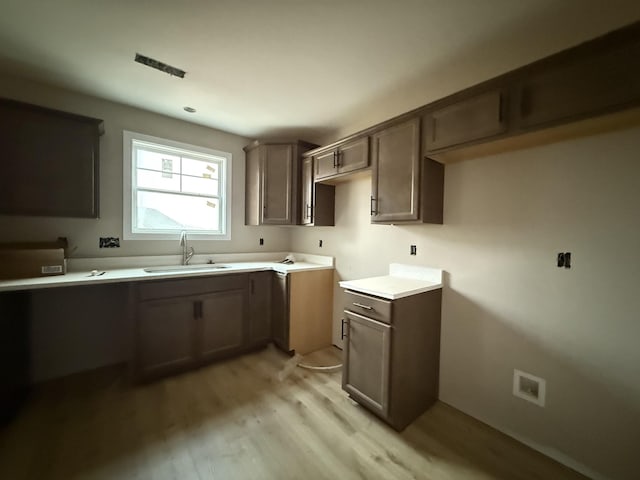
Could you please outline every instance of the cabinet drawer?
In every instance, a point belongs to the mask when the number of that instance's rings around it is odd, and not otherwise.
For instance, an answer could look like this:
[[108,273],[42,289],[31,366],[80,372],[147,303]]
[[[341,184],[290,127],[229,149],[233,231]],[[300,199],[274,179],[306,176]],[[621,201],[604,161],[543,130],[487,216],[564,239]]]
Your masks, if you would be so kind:
[[246,288],[248,283],[247,274],[226,274],[213,277],[197,278],[187,278],[143,283],[138,285],[139,300],[145,300],[162,298],[197,295],[207,293],[212,293],[218,291],[240,289]]
[[392,306],[392,302],[390,301],[347,290],[345,293],[345,298],[344,309],[353,312],[363,315],[371,319],[377,320],[387,324],[391,324]]

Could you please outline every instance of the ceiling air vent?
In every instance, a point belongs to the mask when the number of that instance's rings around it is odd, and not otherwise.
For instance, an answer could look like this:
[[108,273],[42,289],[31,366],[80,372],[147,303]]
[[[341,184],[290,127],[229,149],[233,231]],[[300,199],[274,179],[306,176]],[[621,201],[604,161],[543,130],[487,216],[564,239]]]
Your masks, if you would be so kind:
[[156,69],[166,73],[170,75],[179,77],[184,79],[186,72],[180,69],[143,55],[136,52],[135,61],[142,64]]

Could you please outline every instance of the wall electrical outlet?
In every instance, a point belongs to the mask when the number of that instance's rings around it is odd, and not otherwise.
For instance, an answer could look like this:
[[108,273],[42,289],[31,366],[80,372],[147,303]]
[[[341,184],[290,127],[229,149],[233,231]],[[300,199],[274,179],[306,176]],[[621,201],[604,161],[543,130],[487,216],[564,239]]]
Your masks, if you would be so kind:
[[99,248],[119,248],[120,246],[120,242],[119,237],[100,237],[99,240]]
[[322,248],[323,246],[323,240],[320,239],[319,242],[319,247]]
[[411,245],[410,248],[410,255],[417,255],[417,246],[415,245]]
[[541,407],[545,407],[546,387],[546,380],[528,373],[515,369],[514,368],[513,383],[513,395],[533,403]]
[[571,252],[559,252],[557,255],[557,267],[563,267],[567,269],[571,268]]
[[259,240],[259,245],[262,245],[260,246],[264,245],[264,240],[265,239],[261,238]]

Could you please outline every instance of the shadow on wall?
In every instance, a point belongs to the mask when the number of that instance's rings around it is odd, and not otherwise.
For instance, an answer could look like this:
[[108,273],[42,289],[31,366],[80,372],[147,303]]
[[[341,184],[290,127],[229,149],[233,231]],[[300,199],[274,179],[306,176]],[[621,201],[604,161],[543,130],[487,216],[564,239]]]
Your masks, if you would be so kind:
[[[548,348],[539,341],[516,329],[498,312],[490,311],[456,291],[446,287],[443,302],[443,337],[449,340],[442,345],[440,399],[506,433],[519,432],[516,437],[552,457],[577,468],[579,463],[612,479],[637,479],[637,447],[640,443],[640,404],[625,385],[612,384],[612,380],[578,368],[572,359]],[[546,379],[547,385],[546,404],[544,409],[511,395],[513,367]],[[503,393],[496,398],[497,390]]]

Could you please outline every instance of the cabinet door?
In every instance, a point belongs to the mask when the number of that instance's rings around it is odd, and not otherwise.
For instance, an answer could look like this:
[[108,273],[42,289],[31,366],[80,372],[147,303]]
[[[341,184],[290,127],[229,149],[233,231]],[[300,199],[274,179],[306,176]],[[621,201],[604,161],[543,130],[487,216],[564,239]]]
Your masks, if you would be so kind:
[[243,348],[244,343],[246,294],[245,290],[229,290],[201,297],[198,303],[199,337],[197,347],[200,359],[205,362]]
[[345,173],[360,169],[368,168],[369,164],[369,137],[363,137],[344,143],[338,147],[337,158],[338,173]]
[[354,313],[345,311],[346,331],[346,338],[344,354],[343,379],[343,389],[358,401],[362,403],[386,418],[389,412],[389,383],[390,357],[391,327],[387,325]]
[[252,345],[264,344],[268,343],[271,338],[271,310],[272,280],[273,274],[270,272],[256,272],[249,274],[249,343]]
[[308,225],[313,223],[313,185],[314,187],[313,178],[313,158],[309,157],[304,159],[302,163],[301,178],[301,224]]
[[315,179],[320,180],[335,175],[337,172],[337,149],[333,149],[321,153],[313,157],[315,168]]
[[29,377],[30,338],[29,331],[29,302],[30,292],[5,292],[0,294],[0,325],[2,332],[0,339],[0,390],[0,425],[4,425],[18,413],[20,406],[28,393]]
[[137,372],[139,376],[149,377],[177,371],[194,365],[196,361],[194,344],[195,336],[195,315],[198,303],[189,298],[176,298],[178,299],[157,300],[142,302],[138,304],[136,355]]
[[245,225],[260,225],[261,221],[262,203],[262,189],[261,175],[260,148],[253,148],[246,153],[245,186]]
[[387,223],[397,221],[417,220],[419,216],[420,160],[419,152],[420,126],[420,119],[416,118],[406,122],[390,127],[373,135],[372,140],[373,161],[372,182],[372,222]]
[[280,348],[286,351],[290,351],[289,344],[289,292],[287,275],[279,272],[274,272],[272,288],[272,337],[275,344]]
[[0,143],[4,160],[0,177],[0,214],[99,218],[99,138],[101,134],[102,121],[5,99],[0,99]]
[[585,57],[542,69],[538,72],[524,76],[519,85],[519,127],[525,129],[531,127],[540,127],[582,118],[617,109],[628,104],[637,104],[640,99],[640,64],[637,60],[640,55],[640,40],[637,39],[632,43],[598,52]]
[[262,223],[279,225],[295,223],[292,208],[292,194],[294,171],[294,150],[293,145],[288,144],[264,145],[261,169],[262,173]]
[[494,136],[505,132],[507,128],[506,118],[506,100],[507,94],[501,90],[494,90],[472,96],[435,110],[426,115],[426,122],[424,126],[425,146],[427,152],[436,151],[440,149]]

